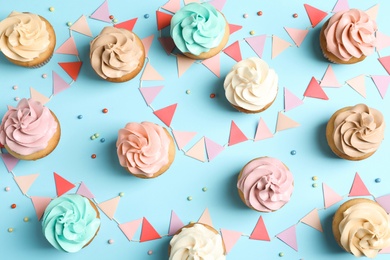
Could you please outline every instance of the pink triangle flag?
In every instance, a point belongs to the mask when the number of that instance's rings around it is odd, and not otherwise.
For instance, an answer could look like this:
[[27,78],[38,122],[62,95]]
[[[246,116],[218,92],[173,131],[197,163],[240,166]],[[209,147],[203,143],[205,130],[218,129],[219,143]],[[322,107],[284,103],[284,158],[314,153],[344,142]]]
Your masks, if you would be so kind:
[[254,136],[254,141],[258,141],[266,139],[274,137],[273,136],[273,134],[268,127],[265,122],[262,118],[260,118],[256,131],[255,138]]
[[180,9],[180,0],[170,0],[162,6],[161,7],[161,8],[170,12],[175,13]]
[[145,101],[149,106],[154,100],[163,88],[165,86],[154,86],[152,87],[143,87],[139,88],[140,91]]
[[201,63],[205,66],[213,73],[219,78],[220,76],[220,54],[218,54],[208,59],[202,61]]
[[223,8],[226,2],[226,0],[211,0],[213,1],[209,1],[208,3],[214,6],[218,11],[222,11]]
[[52,71],[53,85],[53,95],[56,95],[62,91],[70,87],[70,84],[69,84],[65,81],[54,71]]
[[388,247],[383,249],[378,252],[378,254],[390,254],[390,246]]
[[264,222],[262,216],[260,216],[255,227],[252,232],[249,238],[250,239],[257,240],[270,241],[270,238]]
[[88,198],[91,199],[95,198],[94,194],[91,192],[85,184],[84,182],[81,182],[77,190],[76,194],[78,194]]
[[341,87],[341,85],[338,81],[331,65],[328,65],[327,69],[320,83],[320,86],[323,87]]
[[135,18],[128,20],[114,25],[114,27],[118,28],[122,28],[130,31],[134,31],[133,30],[138,18]]
[[148,57],[148,53],[154,38],[154,35],[153,34],[149,36],[142,39],[141,40],[144,46],[145,52],[145,56]]
[[83,34],[87,36],[92,37],[92,33],[87,22],[87,20],[85,16],[83,14],[69,29],[76,32]]
[[176,111],[177,103],[172,105],[171,105],[161,109],[157,110],[153,112],[159,119],[169,127],[170,127],[175,111]]
[[303,104],[303,101],[295,95],[289,90],[286,88],[284,88],[284,104],[285,112],[286,112]]
[[245,135],[238,127],[232,119],[231,124],[229,139],[228,145],[231,146],[248,140],[248,139]]
[[386,56],[384,57],[378,58],[379,61],[384,68],[387,72],[389,75],[390,73],[390,56]]
[[213,160],[216,156],[224,150],[224,147],[215,142],[210,139],[206,137],[205,138],[205,142],[206,150],[208,158],[209,161]]
[[30,97],[34,100],[38,101],[43,105],[45,105],[49,100],[50,102],[50,98],[47,97],[36,90],[34,88],[30,87]]
[[384,34],[379,31],[377,31],[376,34],[376,39],[377,41],[376,45],[376,49],[377,51],[381,51],[381,50],[390,46],[390,36]]
[[38,221],[41,219],[46,208],[51,201],[52,199],[49,197],[43,197],[31,196],[31,199],[38,219]]
[[378,12],[379,8],[379,4],[378,4],[374,5],[374,6],[370,8],[365,11],[369,16],[372,20],[376,20],[376,19]]
[[10,172],[11,172],[19,161],[20,160],[7,153],[6,154],[2,153],[0,154],[5,165],[9,173]]
[[26,194],[31,186],[39,175],[38,173],[36,174],[32,174],[24,176],[15,176],[14,179],[17,184],[24,195],[25,194]]
[[205,152],[205,144],[204,137],[202,137],[197,143],[186,152],[185,151],[185,155],[189,156],[202,162],[204,162],[206,161]]
[[229,24],[229,29],[230,35],[239,30],[243,28],[242,27],[241,25]]
[[262,35],[251,37],[244,38],[245,40],[248,44],[259,57],[262,58],[263,53],[267,35],[263,34],[265,35]]
[[342,11],[345,11],[350,9],[349,7],[348,0],[338,0],[333,9],[332,12],[335,13]]
[[375,201],[381,205],[388,214],[390,214],[390,194],[387,194],[389,195],[385,195],[380,197],[375,198]]
[[142,226],[141,231],[140,242],[144,242],[157,239],[160,239],[161,237],[155,229],[148,221],[145,217],[144,217],[142,221]]
[[168,235],[171,236],[173,235],[180,229],[185,225],[183,223],[174,211],[172,209],[171,214],[169,229]]
[[386,75],[372,75],[371,77],[379,92],[382,98],[382,100],[385,96],[390,83],[390,76]]
[[194,138],[197,133],[195,132],[189,132],[172,130],[173,135],[175,139],[178,149],[181,150]]
[[73,36],[70,36],[55,52],[55,53],[62,54],[67,54],[74,55],[78,56],[79,54],[74,40]]
[[111,221],[114,217],[117,207],[119,203],[120,197],[118,196],[113,198],[98,204],[97,205],[105,214]]
[[277,123],[276,128],[276,132],[277,132],[293,128],[300,126],[301,125],[297,122],[288,117],[284,114],[282,112],[278,112]]
[[365,74],[364,76],[363,74],[356,77],[346,81],[346,83],[356,91],[362,96],[365,98],[366,98],[366,94],[365,79]]
[[208,208],[206,208],[199,219],[198,222],[199,223],[205,224],[210,226],[213,227],[212,222],[212,221]]
[[322,186],[323,190],[323,194],[324,204],[325,209],[328,208],[333,205],[342,200],[343,200],[343,197],[338,194],[328,186],[327,186],[324,182]]
[[327,100],[329,99],[326,94],[321,87],[317,81],[314,77],[312,77],[310,82],[309,82],[308,86],[305,91],[304,96],[307,97],[317,98],[320,99]]
[[120,224],[118,226],[130,242],[132,240],[134,236],[142,222],[142,217],[141,219],[135,220],[128,222]]
[[321,22],[327,15],[327,13],[312,6],[307,4],[304,4],[304,6],[308,16],[313,28]]
[[97,8],[95,12],[91,14],[90,18],[91,18],[102,21],[109,23],[111,23],[111,19],[108,17],[110,16],[108,4],[107,0],[106,0]]
[[298,247],[296,233],[296,226],[294,225],[276,235],[276,237],[285,243],[296,251],[298,251]]
[[168,55],[170,55],[174,49],[175,47],[175,45],[173,39],[170,37],[159,37],[158,39],[161,45],[167,54]]
[[303,223],[309,225],[309,226],[314,228],[321,232],[323,232],[323,231],[319,216],[318,211],[317,209],[314,209],[310,212],[300,220]]
[[194,59],[187,58],[186,56],[178,54],[176,57],[177,57],[177,61],[178,75],[179,78],[188,70],[195,61]]
[[67,180],[63,178],[63,177],[58,174],[54,172],[54,177],[56,189],[57,195],[59,197],[75,187],[75,185]]
[[240,46],[238,41],[236,41],[230,45],[223,50],[223,52],[233,59],[237,62],[241,61],[242,59],[241,53]]
[[284,27],[284,28],[287,32],[291,38],[297,46],[297,47],[301,47],[300,46],[307,35],[309,31],[308,29],[304,30],[292,28]]
[[151,63],[147,63],[146,65],[143,73],[140,80],[150,81],[159,80],[164,80],[164,78],[149,64]]
[[349,197],[358,196],[369,196],[371,195],[366,186],[360,177],[358,173],[356,173],[354,179],[353,183],[350,190]]
[[291,47],[291,44],[288,42],[282,39],[277,36],[273,35],[272,38],[272,59],[276,58],[276,57],[289,47]]
[[225,246],[225,253],[228,254],[240,238],[242,233],[237,231],[228,230],[224,229],[219,230],[221,231],[222,238]]

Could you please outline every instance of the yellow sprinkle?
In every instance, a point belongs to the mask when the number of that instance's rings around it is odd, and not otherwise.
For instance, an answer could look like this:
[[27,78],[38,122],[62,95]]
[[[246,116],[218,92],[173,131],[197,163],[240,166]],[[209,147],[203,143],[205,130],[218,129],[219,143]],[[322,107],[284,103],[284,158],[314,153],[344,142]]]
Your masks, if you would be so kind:
[[28,217],[24,217],[23,221],[26,222],[30,221],[29,220],[29,218]]
[[254,29],[253,31],[252,29],[250,32],[250,35],[254,35],[255,33]]
[[8,232],[11,233],[15,230],[12,228],[8,228]]
[[49,10],[51,12],[52,12],[56,9],[54,7],[50,7]]
[[312,179],[314,181],[318,180],[318,177],[317,176],[313,176]]

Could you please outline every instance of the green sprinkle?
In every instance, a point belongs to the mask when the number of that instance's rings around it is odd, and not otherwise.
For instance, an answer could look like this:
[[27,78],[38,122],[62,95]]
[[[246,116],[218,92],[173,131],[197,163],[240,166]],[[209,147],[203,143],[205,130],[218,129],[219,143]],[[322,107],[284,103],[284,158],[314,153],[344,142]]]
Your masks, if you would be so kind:
[[208,190],[207,187],[203,187],[202,190],[204,192],[206,192]]
[[100,135],[98,133],[95,133],[94,135],[97,139]]
[[120,192],[119,195],[121,197],[123,197],[125,195],[124,192]]
[[190,90],[186,90],[186,94],[190,94],[192,92]]
[[193,200],[192,199],[192,196],[188,196],[187,199],[189,201]]
[[115,18],[111,21],[113,21],[113,23],[117,23],[119,21]]
[[93,135],[89,138],[92,140],[96,139],[95,135]]
[[313,183],[312,186],[314,188],[316,188],[318,186],[317,183]]
[[281,251],[279,254],[279,257],[283,257],[284,255],[283,251],[282,253]]
[[73,23],[71,22],[67,22],[67,24],[66,25],[70,27],[70,25],[71,27]]

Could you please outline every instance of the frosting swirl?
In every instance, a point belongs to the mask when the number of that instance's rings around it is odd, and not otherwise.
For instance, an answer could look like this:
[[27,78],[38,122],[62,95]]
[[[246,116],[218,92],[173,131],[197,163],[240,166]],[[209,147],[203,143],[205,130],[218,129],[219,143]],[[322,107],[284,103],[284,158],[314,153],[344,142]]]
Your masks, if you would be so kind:
[[4,116],[0,128],[0,143],[9,147],[13,151],[21,155],[29,155],[42,150],[46,148],[50,140],[57,131],[58,124],[48,108],[43,106],[40,102],[30,99],[21,99],[16,108],[10,106]]
[[336,148],[341,152],[351,157],[359,157],[376,151],[384,138],[385,123],[383,116],[380,111],[369,107],[363,104],[359,104],[337,115],[334,121],[334,128],[333,137]]
[[209,259],[218,260],[222,260],[226,259],[224,253],[224,249],[222,239],[219,233],[215,233],[203,225],[201,224],[195,224],[191,227],[184,227],[178,234],[174,235],[170,242],[171,249],[169,259],[172,260],[179,260],[183,259],[194,260],[205,260]]
[[330,19],[327,26],[324,31],[328,51],[330,52],[343,61],[347,61],[353,57],[359,58],[363,55],[368,56],[373,52],[376,44],[375,32],[377,31],[377,26],[375,21],[370,19],[369,15],[362,11],[357,9],[353,9],[346,11],[341,11],[333,15]]
[[171,25],[170,34],[177,48],[183,53],[188,52],[195,55],[198,55],[204,52],[208,52],[209,50],[218,46],[221,42],[225,33],[226,21],[222,14],[215,9],[215,7],[207,3],[203,3],[201,4],[192,2],[186,5],[177,12],[174,15],[171,20]]
[[372,203],[362,202],[349,207],[343,214],[343,218],[339,225],[339,230],[341,235],[340,242],[343,247],[354,255],[359,257],[364,255],[370,258],[374,258],[380,250],[390,246],[390,217],[380,206]]
[[14,11],[6,18],[0,22],[0,50],[9,58],[15,60],[24,62],[32,60],[47,50],[50,43],[49,36],[46,26],[46,24],[38,15],[29,13],[20,13]]
[[90,242],[94,237],[98,231],[100,226],[100,220],[98,214],[88,199],[76,194],[69,195],[64,195],[51,201],[45,210],[42,220],[42,230],[45,237],[56,249],[68,252],[77,252]]
[[274,70],[269,68],[266,62],[259,58],[253,57],[241,61],[235,64],[231,70],[227,75],[224,82],[225,96],[232,105],[240,107],[250,111],[257,111],[262,109],[274,100],[277,94],[278,86],[278,77]]
[[121,166],[127,168],[129,172],[138,175],[142,175],[148,177],[152,177],[154,173],[158,172],[164,165],[168,164],[169,160],[168,152],[171,141],[163,127],[150,122],[143,122],[141,123],[129,123],[123,128],[119,130],[117,142],[116,144],[119,161]]
[[293,175],[282,162],[274,158],[266,157],[262,157],[250,161],[242,170],[236,186],[242,193],[244,197],[246,205],[258,211],[267,212],[278,210],[289,201],[293,191]]
[[109,26],[104,28],[101,32],[90,44],[90,53],[91,65],[98,75],[105,79],[108,78],[119,78],[134,71],[139,66],[140,60],[143,54],[143,50],[137,44],[135,34],[128,30]]

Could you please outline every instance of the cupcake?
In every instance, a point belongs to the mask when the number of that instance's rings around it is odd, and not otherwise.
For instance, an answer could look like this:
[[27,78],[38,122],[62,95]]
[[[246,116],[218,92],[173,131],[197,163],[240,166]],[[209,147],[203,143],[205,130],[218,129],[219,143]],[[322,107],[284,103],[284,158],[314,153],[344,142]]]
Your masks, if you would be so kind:
[[173,15],[170,25],[170,34],[177,48],[186,56],[193,59],[208,59],[218,54],[224,47],[228,41],[230,33],[229,30],[229,26],[223,14],[216,10],[215,7],[207,3],[200,3],[194,2],[186,5]]
[[95,72],[102,78],[111,82],[124,82],[132,79],[140,72],[143,67],[145,59],[145,52],[143,44],[139,37],[131,31],[121,28],[117,28],[109,26],[104,28],[101,32],[90,44],[90,55],[91,65]]
[[0,22],[0,49],[7,59],[13,63],[20,66],[32,68],[37,68],[42,66],[51,60],[56,43],[56,36],[53,28],[47,20],[41,16],[29,13],[20,13],[14,11],[6,18]]
[[166,128],[150,122],[134,123],[136,122],[127,123],[125,127],[119,130],[118,137],[116,144],[118,157],[120,165],[133,175],[140,178],[154,178],[159,176],[167,170],[173,162],[175,155],[175,148],[173,139]]
[[289,170],[282,162],[277,159],[269,157],[261,157],[252,160],[243,167],[238,176],[237,186],[239,195],[242,201],[250,208],[260,212],[272,212],[277,210],[284,206],[289,201],[293,191],[294,186],[292,173]]
[[21,99],[16,108],[9,106],[7,111],[2,120],[0,127],[0,142],[12,156],[22,160],[36,160],[44,157],[50,154],[56,147],[60,139],[61,131],[59,121],[53,112],[39,102],[32,99]]
[[194,259],[205,259],[222,260],[226,259],[225,254],[225,247],[221,236],[217,230],[210,226],[202,223],[194,223],[183,227],[173,236],[170,242],[168,252],[169,256],[169,260]]
[[376,22],[369,17],[365,12],[357,9],[350,9],[352,10],[336,12],[323,26],[320,33],[320,46],[325,57],[331,62],[341,64],[353,64],[361,61],[374,52],[376,41],[375,33],[377,30]]
[[99,211],[94,203],[87,198],[77,194],[68,194],[54,199],[49,204],[45,210],[42,220],[42,232],[49,243],[58,250],[71,253],[77,252],[91,243],[98,232],[101,224]]
[[341,248],[357,257],[364,256],[370,258],[374,258],[380,250],[390,246],[390,217],[382,207],[377,203],[371,200],[362,198],[357,198],[344,202],[338,209],[333,217],[332,228],[335,239]]
[[266,62],[259,58],[253,57],[241,61],[234,65],[230,72],[227,75],[224,81],[224,86],[226,98],[234,108],[241,112],[248,113],[258,113],[263,111],[272,105],[277,95],[278,89],[278,77],[276,73],[273,69],[270,69]]
[[365,159],[371,156],[379,147],[384,138],[385,124],[384,118],[381,112],[375,109],[369,107],[364,104],[359,104],[357,105],[343,108],[335,112],[327,123],[326,132],[326,136],[328,144],[333,152],[338,156],[344,159],[356,161]]

